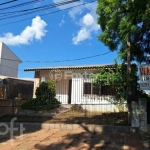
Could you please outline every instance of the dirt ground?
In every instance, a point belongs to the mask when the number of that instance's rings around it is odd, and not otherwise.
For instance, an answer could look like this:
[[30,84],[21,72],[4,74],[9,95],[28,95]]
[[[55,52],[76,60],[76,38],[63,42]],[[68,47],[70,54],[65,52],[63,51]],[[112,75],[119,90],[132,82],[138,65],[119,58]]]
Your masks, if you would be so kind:
[[[81,130],[63,130],[55,129],[51,130],[43,129],[31,129],[33,130],[26,129],[26,131],[24,131],[23,137],[24,138],[20,139],[20,135],[18,131],[14,131],[14,138],[10,140],[10,134],[4,135],[0,135],[0,150],[101,150],[99,149],[108,150],[144,150],[143,143],[139,134],[131,134],[111,133],[95,133],[86,132],[80,129]],[[5,130],[4,128],[0,128],[1,132]]]
[[[35,116],[33,117],[32,115],[16,116],[17,118],[17,122],[34,122],[39,123],[43,122],[48,123],[58,123],[75,124],[79,124],[83,123],[88,124],[108,125],[129,125],[127,119],[127,114],[126,112],[118,113],[105,113],[87,112],[82,112],[72,111],[68,111],[66,112],[65,112],[53,117],[43,116]],[[1,118],[0,117],[0,122],[10,122],[13,117],[16,117],[12,115],[10,116],[5,116]]]
[[126,112],[120,113],[105,113],[83,112],[68,111],[68,112],[63,113],[55,117],[50,120],[49,120],[45,122],[56,123],[64,123],[71,124],[69,123],[73,124],[71,123],[78,124],[83,123],[87,124],[91,124],[108,125],[113,125],[111,124],[120,125],[128,125],[128,117]]

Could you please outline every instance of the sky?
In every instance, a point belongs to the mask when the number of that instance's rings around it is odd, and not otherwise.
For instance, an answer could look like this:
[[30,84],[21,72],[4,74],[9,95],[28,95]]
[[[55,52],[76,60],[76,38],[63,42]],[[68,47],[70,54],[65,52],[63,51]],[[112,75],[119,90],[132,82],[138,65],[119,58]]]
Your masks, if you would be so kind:
[[[103,43],[99,41],[97,36],[101,33],[100,27],[97,23],[97,17],[96,12],[97,2],[90,2],[93,0],[81,0],[77,2],[71,3],[66,5],[60,6],[61,0],[37,0],[37,3],[33,3],[29,5],[24,5],[23,7],[11,8],[9,7],[23,3],[29,2],[29,0],[24,0],[23,2],[18,0],[18,1],[8,4],[0,5],[0,41],[5,43],[23,62],[19,65],[18,76],[20,78],[34,78],[34,72],[24,72],[24,69],[30,68],[34,68],[56,66],[66,66],[96,64],[112,64],[117,56],[117,52],[111,52],[105,55],[100,55],[109,52],[109,49]],[[37,9],[37,8],[49,4],[54,4],[58,6],[54,8],[45,8],[41,11],[37,11],[34,13],[30,13],[23,16],[19,14],[16,18],[14,15],[17,15],[18,11],[22,10]],[[101,56],[85,59],[78,61],[55,62],[53,61],[70,60],[87,57],[98,55]],[[9,0],[1,0],[0,3],[1,4]],[[43,61],[51,61],[49,63]],[[12,16],[8,17],[10,13]],[[24,61],[31,61],[29,63]],[[40,16],[44,14],[47,15]]]

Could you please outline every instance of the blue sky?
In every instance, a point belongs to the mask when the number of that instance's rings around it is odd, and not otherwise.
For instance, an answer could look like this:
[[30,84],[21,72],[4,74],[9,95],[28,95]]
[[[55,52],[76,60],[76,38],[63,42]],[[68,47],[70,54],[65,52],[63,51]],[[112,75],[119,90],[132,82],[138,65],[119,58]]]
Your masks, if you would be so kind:
[[[99,41],[97,37],[101,32],[100,27],[97,23],[97,19],[96,10],[97,2],[87,4],[77,7],[49,15],[41,16],[40,18],[40,14],[49,13],[82,4],[84,2],[90,2],[87,0],[83,0],[85,1],[81,1],[67,5],[62,6],[52,9],[42,11],[15,18],[4,19],[0,21],[0,41],[4,42],[22,61],[51,61],[81,58],[86,57],[92,56],[105,53],[110,50]],[[111,64],[116,56],[116,52],[111,52],[111,53],[97,57],[78,61],[63,62],[55,63],[57,62],[49,63],[28,63],[24,62],[19,65],[18,78],[33,78],[33,72],[24,72],[23,70],[26,68],[35,68],[42,67],[70,65],[99,64]],[[57,5],[61,0],[55,0],[50,2],[49,0],[43,0],[40,2],[36,3],[14,9],[6,10],[0,12],[11,12],[23,9],[36,8],[43,5],[50,4],[53,2]],[[9,7],[9,6],[18,4],[22,2],[16,2],[6,5],[0,6],[2,8]],[[17,21],[28,18],[33,18],[28,20],[11,24],[6,24],[8,23]],[[5,0],[1,0],[0,4],[7,1]],[[30,0],[24,0],[23,2],[28,2]],[[1,14],[0,18],[4,18]]]

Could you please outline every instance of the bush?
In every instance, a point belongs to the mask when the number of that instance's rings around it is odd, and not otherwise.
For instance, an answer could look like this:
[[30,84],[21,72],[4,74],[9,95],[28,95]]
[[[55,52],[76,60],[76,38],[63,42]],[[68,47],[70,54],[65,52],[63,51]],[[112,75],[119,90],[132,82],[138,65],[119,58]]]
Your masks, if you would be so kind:
[[71,106],[71,110],[74,111],[83,112],[83,109],[81,105],[75,104]]
[[60,103],[55,97],[56,95],[55,90],[55,86],[52,82],[48,81],[50,82],[42,82],[38,88],[37,89],[35,94],[36,96],[36,98],[27,100],[22,106],[23,109],[36,110],[38,111],[43,110],[48,110],[53,109],[59,107]]
[[55,95],[56,97],[55,89],[55,85],[51,82],[42,82],[40,86],[36,89],[36,93],[35,93],[37,101],[37,104],[41,105],[52,104],[56,102],[56,100]]
[[21,105],[22,109],[26,109],[33,110],[33,109],[35,105],[36,100],[34,99],[30,99],[28,100]]

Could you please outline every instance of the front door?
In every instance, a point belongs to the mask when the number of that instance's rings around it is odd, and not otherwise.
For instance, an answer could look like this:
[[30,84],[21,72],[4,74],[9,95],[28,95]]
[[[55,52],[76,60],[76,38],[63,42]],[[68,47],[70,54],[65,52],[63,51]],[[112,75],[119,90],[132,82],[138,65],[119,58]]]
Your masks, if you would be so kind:
[[72,85],[72,80],[69,80],[69,84],[68,95],[68,104],[71,104],[71,97]]

